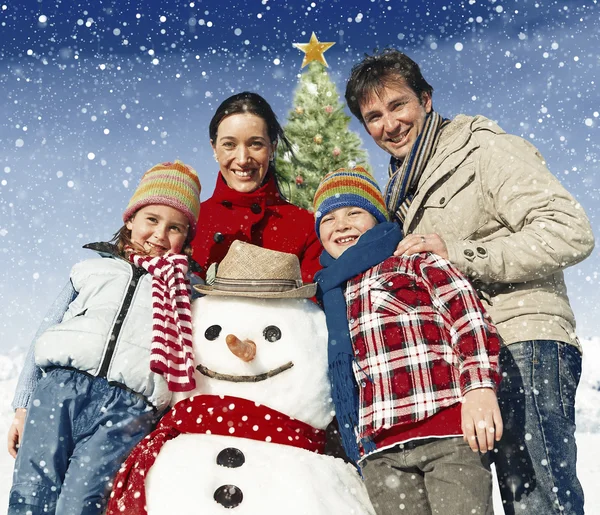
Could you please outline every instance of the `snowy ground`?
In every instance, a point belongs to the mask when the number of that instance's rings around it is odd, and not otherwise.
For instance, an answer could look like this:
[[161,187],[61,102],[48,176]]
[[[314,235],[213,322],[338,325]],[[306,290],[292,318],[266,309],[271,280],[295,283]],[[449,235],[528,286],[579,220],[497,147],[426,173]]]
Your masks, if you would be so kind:
[[[600,361],[600,338],[583,341],[584,351],[583,373],[577,399],[577,416],[578,430],[577,434],[578,454],[578,473],[583,486],[586,498],[586,515],[600,515],[600,453],[600,372],[596,366]],[[4,446],[0,450],[0,513],[4,513],[4,508],[7,504],[8,492],[10,488],[13,460],[6,451],[5,436],[12,418],[11,401],[21,360],[20,356],[14,359],[7,356],[0,356],[0,443]],[[499,498],[496,494],[495,499],[495,515],[503,513]]]

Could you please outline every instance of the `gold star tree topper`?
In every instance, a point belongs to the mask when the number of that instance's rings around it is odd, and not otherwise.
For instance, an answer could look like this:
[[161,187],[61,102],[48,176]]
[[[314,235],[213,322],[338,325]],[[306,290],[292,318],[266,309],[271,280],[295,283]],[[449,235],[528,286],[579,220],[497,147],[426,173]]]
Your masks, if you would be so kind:
[[336,43],[330,42],[319,42],[314,32],[313,31],[309,43],[304,44],[298,43],[293,43],[293,46],[305,53],[302,64],[302,68],[304,67],[312,61],[318,61],[328,68],[328,65],[324,57],[323,53]]

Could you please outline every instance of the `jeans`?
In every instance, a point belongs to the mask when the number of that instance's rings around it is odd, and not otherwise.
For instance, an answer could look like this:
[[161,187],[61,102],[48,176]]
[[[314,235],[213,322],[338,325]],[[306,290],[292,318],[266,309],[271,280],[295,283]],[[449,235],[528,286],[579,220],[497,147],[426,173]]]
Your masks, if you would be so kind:
[[575,395],[581,373],[581,354],[574,346],[556,341],[536,340],[515,343],[501,348],[500,355],[502,381],[498,390],[498,399],[504,423],[504,433],[495,450],[494,460],[498,477],[500,490],[506,515],[518,514],[547,515],[555,514],[576,515],[583,514],[584,498],[582,488],[576,476],[575,408]]
[[399,515],[404,513],[408,515],[488,515],[492,513],[492,478],[488,456],[473,452],[462,437],[448,437],[413,440],[375,453],[363,460],[361,466],[366,488],[377,515]]
[[103,512],[111,490],[113,477],[133,447],[151,431],[158,417],[140,397],[119,387],[110,385],[105,379],[92,377],[70,369],[56,368],[41,378],[32,396],[32,401],[28,409],[23,438],[16,459],[8,511],[9,515],[23,514],[97,515]]

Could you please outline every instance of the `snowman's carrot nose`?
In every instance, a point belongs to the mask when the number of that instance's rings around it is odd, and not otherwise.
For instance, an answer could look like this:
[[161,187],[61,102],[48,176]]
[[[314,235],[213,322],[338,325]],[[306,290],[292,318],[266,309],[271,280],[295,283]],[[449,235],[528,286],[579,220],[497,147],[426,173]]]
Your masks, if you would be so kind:
[[232,334],[226,335],[226,342],[229,349],[233,354],[245,362],[249,362],[253,360],[256,354],[256,345],[253,341],[248,339],[241,341],[239,338]]

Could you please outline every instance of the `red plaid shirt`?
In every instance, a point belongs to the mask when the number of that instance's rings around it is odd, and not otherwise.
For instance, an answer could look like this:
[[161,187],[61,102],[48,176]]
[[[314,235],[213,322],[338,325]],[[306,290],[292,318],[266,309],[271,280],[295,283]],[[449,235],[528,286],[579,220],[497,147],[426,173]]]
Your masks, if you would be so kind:
[[449,261],[430,253],[390,258],[347,282],[345,294],[350,332],[355,356],[354,373],[360,389],[359,437],[375,439],[377,434],[396,425],[425,420],[444,408],[459,402],[462,396],[472,389],[483,387],[495,388],[499,381],[498,355],[500,346],[498,334],[469,281]]

